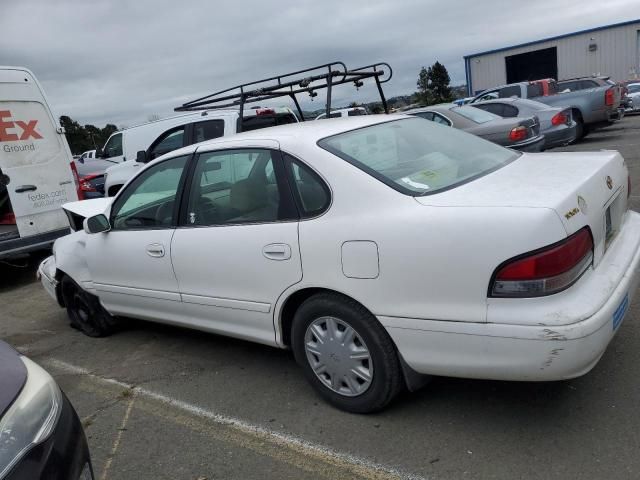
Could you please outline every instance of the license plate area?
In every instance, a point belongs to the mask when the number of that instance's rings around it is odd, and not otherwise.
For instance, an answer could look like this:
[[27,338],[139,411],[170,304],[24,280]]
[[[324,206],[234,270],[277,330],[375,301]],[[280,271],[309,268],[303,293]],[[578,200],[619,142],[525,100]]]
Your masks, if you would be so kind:
[[624,199],[622,195],[618,194],[606,207],[604,217],[604,226],[605,252],[615,238],[620,229],[622,222],[624,210],[625,210]]

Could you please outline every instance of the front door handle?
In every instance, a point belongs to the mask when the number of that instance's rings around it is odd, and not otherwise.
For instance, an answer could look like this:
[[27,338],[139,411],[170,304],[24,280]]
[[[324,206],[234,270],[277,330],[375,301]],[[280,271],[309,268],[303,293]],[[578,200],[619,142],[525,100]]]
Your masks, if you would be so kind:
[[18,193],[22,193],[30,191],[34,191],[37,190],[37,186],[33,185],[24,185],[16,187],[15,192]]
[[270,244],[263,247],[263,254],[266,258],[279,261],[283,260],[287,260],[291,258],[291,248],[288,244],[278,243],[273,243],[275,244]]
[[146,248],[146,252],[149,256],[154,257],[164,257],[165,253],[165,250],[163,245],[156,243],[155,243],[148,245]]

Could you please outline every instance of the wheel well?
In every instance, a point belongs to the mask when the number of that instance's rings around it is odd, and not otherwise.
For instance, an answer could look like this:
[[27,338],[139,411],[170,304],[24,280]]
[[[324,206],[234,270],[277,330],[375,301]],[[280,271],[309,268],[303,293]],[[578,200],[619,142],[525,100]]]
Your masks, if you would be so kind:
[[298,308],[309,298],[320,293],[333,293],[350,299],[357,302],[358,301],[340,292],[331,289],[323,288],[306,288],[295,292],[287,298],[281,310],[280,317],[281,338],[284,345],[291,346],[291,331],[295,314]]
[[580,120],[584,120],[583,119],[581,112],[578,108],[572,108],[572,116],[573,114],[574,118],[579,118]]

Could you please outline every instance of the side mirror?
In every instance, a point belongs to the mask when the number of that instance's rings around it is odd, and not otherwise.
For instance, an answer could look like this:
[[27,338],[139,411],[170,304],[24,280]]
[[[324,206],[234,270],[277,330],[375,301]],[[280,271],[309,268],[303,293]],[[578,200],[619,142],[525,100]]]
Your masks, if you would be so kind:
[[88,234],[93,234],[107,232],[111,229],[110,223],[107,217],[103,214],[99,214],[94,216],[86,218],[83,223],[83,230]]
[[136,162],[143,163],[147,163],[148,161],[147,155],[146,151],[142,150],[140,151],[138,151],[136,155]]

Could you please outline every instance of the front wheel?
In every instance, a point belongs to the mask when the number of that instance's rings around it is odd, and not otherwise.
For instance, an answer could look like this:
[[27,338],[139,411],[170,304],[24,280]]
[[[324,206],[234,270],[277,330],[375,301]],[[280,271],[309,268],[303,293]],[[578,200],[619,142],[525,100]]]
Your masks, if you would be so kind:
[[296,360],[301,366],[307,379],[323,398],[340,409],[355,413],[368,413],[381,410],[399,393],[404,385],[400,363],[393,343],[387,332],[372,314],[355,301],[337,294],[327,293],[313,296],[303,303],[295,314],[292,332],[292,347]]
[[118,325],[117,319],[108,313],[102,306],[96,296],[92,295],[84,290],[69,277],[65,276],[61,283],[62,295],[71,326],[81,331],[85,334],[91,337],[102,337],[112,334],[116,329]]

